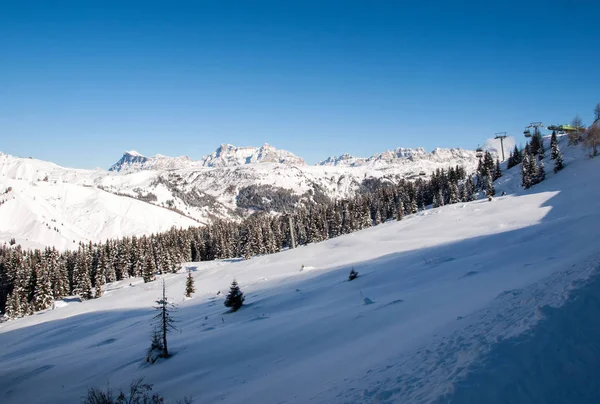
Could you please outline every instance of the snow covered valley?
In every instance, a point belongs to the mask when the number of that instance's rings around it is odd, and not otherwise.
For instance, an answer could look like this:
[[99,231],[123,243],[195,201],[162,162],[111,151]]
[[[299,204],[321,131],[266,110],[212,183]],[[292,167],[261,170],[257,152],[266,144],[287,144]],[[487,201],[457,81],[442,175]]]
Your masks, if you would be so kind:
[[[496,185],[497,192],[507,191],[507,196],[432,209],[355,233],[271,255],[248,259],[187,263],[178,274],[164,275],[168,295],[179,308],[174,314],[178,330],[169,336],[173,357],[149,366],[143,359],[150,342],[152,304],[160,295],[161,283],[130,279],[109,284],[103,297],[81,303],[67,298],[52,310],[0,324],[0,403],[78,403],[91,386],[126,388],[132,380],[141,376],[172,403],[188,395],[199,403],[593,403],[600,397],[594,378],[599,369],[600,303],[597,270],[600,264],[600,189],[598,185],[599,159],[570,158],[565,169],[526,191],[520,190],[518,167],[506,172]],[[237,313],[227,313],[223,306],[224,294],[235,277],[246,296],[246,305]],[[187,268],[194,274],[196,292],[191,299],[184,298]],[[352,283],[346,279],[352,267],[360,273]]]

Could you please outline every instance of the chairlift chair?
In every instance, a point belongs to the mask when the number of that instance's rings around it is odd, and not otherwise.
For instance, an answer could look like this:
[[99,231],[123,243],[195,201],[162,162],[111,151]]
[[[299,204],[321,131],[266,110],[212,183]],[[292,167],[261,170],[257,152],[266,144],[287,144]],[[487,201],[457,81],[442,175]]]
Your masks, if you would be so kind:
[[523,133],[526,138],[530,138],[532,136],[530,131],[529,128],[526,128]]
[[478,146],[476,150],[476,157],[479,158],[483,157],[483,148],[479,146]]

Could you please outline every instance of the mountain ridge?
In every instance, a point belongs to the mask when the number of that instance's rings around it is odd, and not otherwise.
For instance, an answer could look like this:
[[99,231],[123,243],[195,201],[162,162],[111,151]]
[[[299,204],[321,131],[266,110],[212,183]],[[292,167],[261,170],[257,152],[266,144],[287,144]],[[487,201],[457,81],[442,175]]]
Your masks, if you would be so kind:
[[[291,152],[264,143],[261,147],[247,146],[240,147],[229,144],[222,144],[213,152],[204,156],[199,160],[193,160],[187,156],[171,157],[157,154],[153,157],[147,157],[135,151],[126,151],[120,159],[110,167],[108,171],[121,172],[133,172],[143,170],[171,170],[191,168],[235,167],[255,164],[270,163],[275,163],[293,166],[308,166],[305,160]],[[419,160],[426,160],[440,162],[451,159],[457,160],[472,159],[475,154],[472,150],[460,148],[436,148],[429,152],[424,147],[410,148],[399,147],[377,153],[369,157],[357,157],[347,153],[337,156],[331,156],[314,164],[314,166],[336,166],[355,167],[367,165],[373,166],[380,165],[405,164]],[[496,154],[498,150],[490,146],[489,150]]]

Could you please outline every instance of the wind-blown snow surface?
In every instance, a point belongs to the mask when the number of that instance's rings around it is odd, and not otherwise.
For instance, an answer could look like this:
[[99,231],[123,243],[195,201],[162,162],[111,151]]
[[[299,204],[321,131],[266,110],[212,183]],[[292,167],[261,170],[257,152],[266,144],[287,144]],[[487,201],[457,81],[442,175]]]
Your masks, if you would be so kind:
[[[578,286],[596,273],[600,260],[600,188],[596,185],[600,160],[568,160],[568,168],[528,191],[486,201],[449,205],[328,241],[246,261],[218,261],[186,264],[193,273],[197,291],[191,300],[183,299],[186,272],[164,276],[168,293],[178,305],[178,331],[171,335],[169,345],[175,356],[152,366],[142,361],[149,341],[152,302],[160,295],[160,282],[145,284],[138,279],[111,284],[102,298],[82,303],[67,301],[55,309],[0,325],[0,400],[4,403],[77,402],[90,386],[125,387],[138,376],[155,385],[156,391],[173,400],[192,395],[198,403],[283,403],[428,402],[483,403],[499,390],[494,377],[474,379],[482,369],[485,375],[502,374],[503,386],[533,361],[528,352],[545,357],[545,361],[566,360],[564,355],[544,353],[543,348],[557,349],[542,333],[551,328],[553,337],[570,341],[569,331],[543,321],[550,311],[547,306],[560,307],[567,300],[576,301]],[[596,363],[599,350],[588,345],[583,350],[572,349],[569,364],[554,363],[558,371],[546,372],[531,387],[535,392],[519,389],[503,402],[528,403],[568,402],[541,395],[543,385],[560,391],[561,378],[578,375],[580,389],[595,385],[586,362],[576,355],[591,357],[587,362]],[[222,297],[235,277],[247,296],[246,305],[238,313],[225,314]],[[518,168],[512,169],[498,182],[497,191],[517,189]],[[533,350],[511,351],[511,340],[545,342]],[[587,304],[581,319],[589,319],[597,306]],[[351,267],[361,274],[355,281],[346,281]]]

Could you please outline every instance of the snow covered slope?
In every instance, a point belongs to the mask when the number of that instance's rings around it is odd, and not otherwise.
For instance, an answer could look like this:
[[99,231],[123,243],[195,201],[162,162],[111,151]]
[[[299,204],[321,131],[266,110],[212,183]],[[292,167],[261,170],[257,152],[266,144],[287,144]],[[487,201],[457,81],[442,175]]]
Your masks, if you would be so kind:
[[148,234],[167,230],[173,227],[188,227],[199,223],[170,210],[128,197],[120,196],[106,192],[94,185],[97,178],[105,175],[104,171],[92,171],[65,169],[56,165],[38,160],[14,158],[6,155],[0,155],[0,227],[0,240],[7,241],[14,237],[17,243],[27,248],[37,248],[53,245],[60,249],[75,248],[80,241],[97,241],[118,236]]
[[[327,198],[343,198],[351,196],[360,188],[363,181],[373,178],[394,181],[404,178],[418,178],[422,172],[429,174],[439,168],[461,165],[470,173],[476,168],[477,160],[473,151],[454,149],[438,150],[418,156],[398,151],[393,158],[384,153],[374,164],[352,167],[341,165],[307,166],[300,157],[265,144],[258,148],[223,145],[200,161],[194,161],[186,157],[172,158],[158,155],[150,158],[133,151],[126,152],[109,170],[79,170],[62,167],[43,161],[0,155],[0,192],[11,186],[15,189],[11,196],[20,195],[19,199],[0,207],[0,218],[10,218],[0,223],[0,241],[7,241],[14,237],[25,246],[54,245],[63,249],[80,241],[97,240],[164,230],[174,226],[188,226],[196,221],[201,224],[216,218],[238,220],[258,210],[265,209],[252,201],[272,200],[282,195],[287,204],[279,210],[292,209],[299,202],[310,200],[318,202]],[[65,199],[67,191],[70,199]]]
[[[567,301],[576,301],[581,286],[597,272],[600,260],[600,189],[597,185],[600,159],[576,158],[566,155],[567,168],[526,192],[518,189],[519,168],[509,171],[497,182],[496,191],[517,191],[494,200],[450,205],[316,244],[245,261],[230,260],[187,264],[197,283],[193,299],[184,300],[185,273],[164,276],[169,296],[178,304],[178,332],[172,333],[169,345],[176,355],[163,362],[149,366],[142,362],[151,332],[152,304],[160,294],[160,282],[125,281],[109,285],[103,298],[82,303],[66,300],[56,309],[0,325],[0,402],[9,403],[77,402],[89,386],[125,387],[133,378],[142,377],[172,401],[190,395],[199,403],[397,403],[550,402],[544,391],[556,391],[568,374],[580,380],[581,389],[593,387],[595,374],[586,371],[600,360],[597,348],[571,350],[568,364],[551,363],[561,371],[543,373],[546,378],[519,390],[502,402],[490,395],[496,379],[508,380],[535,360],[534,354],[549,361],[566,359],[561,354],[543,352],[542,347],[557,348],[537,329],[551,330],[553,338],[572,342],[570,328],[555,327],[544,319]],[[223,295],[236,277],[247,297],[245,308],[235,314],[224,314]],[[528,334],[538,348],[513,352],[510,341],[523,341]],[[589,305],[571,315],[597,319],[599,306]],[[347,282],[347,274],[354,267],[360,274],[356,280]],[[486,374],[476,373],[485,365]]]

